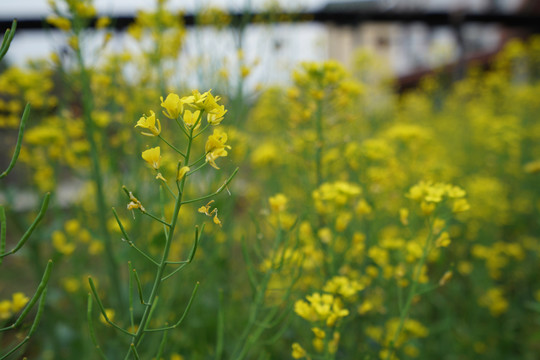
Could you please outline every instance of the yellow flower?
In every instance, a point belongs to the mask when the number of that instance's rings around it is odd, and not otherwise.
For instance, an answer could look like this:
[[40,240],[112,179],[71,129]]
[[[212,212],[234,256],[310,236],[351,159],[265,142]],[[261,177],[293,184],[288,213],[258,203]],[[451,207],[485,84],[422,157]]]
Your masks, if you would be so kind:
[[67,292],[74,293],[78,291],[80,287],[80,282],[77,278],[73,277],[67,277],[62,280],[62,285]]
[[[183,119],[184,123],[188,129],[191,129],[195,124],[199,118],[200,115],[200,111],[198,110],[192,113],[190,110],[185,110],[184,114],[183,115]],[[200,125],[200,120],[195,127],[194,129],[197,129]]]
[[144,207],[140,201],[134,196],[132,192],[129,192],[130,203],[128,203],[127,208],[129,210],[140,209],[143,213],[146,211]]
[[222,105],[216,107],[208,112],[207,119],[208,123],[212,125],[219,125],[223,119],[223,118],[225,114],[228,110],[225,109],[224,105]]
[[[115,314],[115,310],[113,309],[108,308],[106,309],[105,310],[105,314],[108,320],[110,320],[112,323],[114,320]],[[108,323],[106,320],[105,316],[102,314],[100,314],[100,321],[103,323],[108,325]]]
[[146,150],[142,152],[142,158],[148,163],[155,169],[158,170],[161,162],[160,148],[159,146],[157,147]]
[[452,278],[453,274],[453,272],[449,270],[445,272],[439,281],[439,286],[443,286]]
[[540,160],[535,160],[524,165],[524,169],[525,173],[531,174],[538,173],[540,172]]
[[216,129],[215,129],[213,134],[209,136],[205,146],[206,158],[206,162],[210,163],[211,166],[217,169],[219,169],[215,162],[216,159],[220,157],[224,157],[228,155],[226,149],[230,149],[231,147],[225,144],[227,140],[227,134]]
[[220,220],[217,215],[217,209],[213,209],[215,210],[215,214],[213,218],[213,222],[217,225],[222,226],[222,224]]
[[66,237],[63,232],[58,231],[54,231],[52,235],[52,239],[53,245],[57,251],[67,256],[71,255],[75,250],[75,244],[68,242]]
[[210,205],[216,200],[212,200],[208,202],[207,205],[200,207],[198,210],[199,213],[203,213],[207,215],[207,216],[211,216],[210,209]]
[[247,65],[242,65],[240,70],[242,79],[243,78],[245,78],[250,75],[251,70],[250,67],[246,66]]
[[161,106],[166,109],[163,112],[164,115],[171,119],[177,119],[179,115],[183,112],[183,104],[178,95],[174,93],[170,93],[164,101],[162,96],[160,98],[161,102]]
[[213,216],[213,222],[217,225],[222,226],[222,224],[220,220],[217,215],[218,214],[218,210],[219,209],[215,208],[211,211],[210,210],[211,205],[214,201],[215,200],[211,200],[211,201],[207,203],[207,205],[200,207],[198,210],[199,213],[202,213],[208,216]]
[[306,351],[301,347],[299,343],[293,343],[292,346],[292,357],[295,359],[300,359],[306,357]]
[[219,96],[214,97],[211,93],[211,90],[210,90],[202,95],[205,96],[202,109],[207,112],[211,112],[220,106],[216,103],[220,100]]
[[54,26],[59,29],[63,30],[64,31],[69,31],[71,28],[71,22],[69,19],[53,15],[49,15],[46,19],[47,23],[48,23]]
[[400,223],[401,221],[402,225],[407,226],[409,223],[408,218],[409,214],[409,210],[406,208],[401,208],[399,211]]
[[282,212],[286,210],[288,200],[286,196],[280,193],[281,194],[277,194],[274,196],[269,198],[269,203],[272,210],[273,211],[277,213]]
[[[151,132],[150,133],[146,132],[142,132],[140,133],[146,136],[155,136],[159,135],[161,131],[161,127],[159,119],[156,118],[155,114],[151,109],[150,111],[151,115],[149,116],[143,115],[139,120],[135,126],[136,127],[140,127],[142,128],[147,129]],[[157,123],[157,128],[156,126]]]
[[4,301],[0,301],[0,320],[4,320],[8,319],[12,316],[11,307],[11,302],[8,300],[2,300]]
[[68,42],[69,46],[74,50],[77,51],[79,48],[79,40],[78,36],[74,35],[70,37],[69,36]]
[[186,173],[190,171],[190,168],[187,166],[183,166],[183,167],[179,169],[177,176],[177,181],[179,181],[183,179],[186,174]]
[[435,211],[436,205],[436,204],[432,202],[430,203],[424,201],[424,202],[421,203],[421,208],[422,212],[425,216],[429,216],[430,215]]
[[108,17],[107,16],[103,17],[100,17],[96,22],[96,29],[101,29],[105,28],[110,25],[111,21],[112,20]]
[[452,208],[452,212],[455,213],[464,212],[469,210],[470,208],[470,206],[467,200],[465,199],[458,199],[454,201]]
[[315,337],[323,339],[325,338],[326,334],[323,330],[317,327],[313,327],[311,330],[312,330],[315,336]]
[[164,181],[162,182],[167,182],[167,181],[160,172],[156,175],[156,179],[159,180]]
[[12,310],[15,314],[16,313],[25,307],[29,300],[29,299],[25,294],[21,292],[17,292],[12,295]]
[[441,234],[437,239],[435,243],[436,247],[446,247],[451,244],[451,240],[448,232],[444,231],[446,232],[441,233]]

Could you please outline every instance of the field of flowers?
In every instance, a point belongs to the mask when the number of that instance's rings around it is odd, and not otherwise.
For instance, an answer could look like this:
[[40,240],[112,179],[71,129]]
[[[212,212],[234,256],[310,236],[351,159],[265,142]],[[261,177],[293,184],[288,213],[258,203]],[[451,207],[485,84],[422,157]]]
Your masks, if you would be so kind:
[[[179,17],[160,0],[154,12],[140,12],[123,36],[109,30],[110,19],[98,18],[95,29],[87,29],[96,12],[90,1],[49,1],[56,15],[46,21],[66,34],[68,51],[26,64],[0,64],[0,265],[0,359],[327,359],[539,359],[540,351],[540,38],[509,42],[489,69],[470,67],[464,79],[455,82],[442,75],[425,78],[418,88],[399,95],[377,58],[358,52],[350,70],[333,61],[298,64],[288,85],[260,87],[253,91],[244,86],[258,60],[245,58],[239,41],[236,72],[219,69],[202,81],[209,87],[195,90],[187,86],[177,65],[182,55],[186,30]],[[231,19],[218,9],[202,11],[197,21],[218,31]],[[116,36],[127,37],[139,47],[115,52],[106,46]],[[103,42],[90,59],[85,51],[86,37],[100,31]],[[6,55],[14,28],[5,35],[0,56]]]

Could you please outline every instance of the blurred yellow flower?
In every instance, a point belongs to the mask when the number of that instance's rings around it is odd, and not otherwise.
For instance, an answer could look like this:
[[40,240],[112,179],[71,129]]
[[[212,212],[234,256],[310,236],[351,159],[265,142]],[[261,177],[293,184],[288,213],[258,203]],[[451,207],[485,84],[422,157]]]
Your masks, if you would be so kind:
[[292,346],[292,357],[295,359],[300,359],[306,357],[307,354],[305,350],[301,347],[299,343],[293,343]]
[[269,201],[270,207],[272,211],[277,213],[285,211],[287,207],[287,204],[288,200],[286,196],[280,193],[281,194],[277,194],[274,196],[269,198]]
[[71,30],[71,22],[68,18],[61,17],[54,15],[50,15],[46,17],[46,22],[54,26],[55,27],[64,31],[68,31]]
[[12,304],[11,304],[13,313],[17,313],[18,312],[25,307],[29,300],[29,299],[24,293],[20,292],[17,292],[12,295]]

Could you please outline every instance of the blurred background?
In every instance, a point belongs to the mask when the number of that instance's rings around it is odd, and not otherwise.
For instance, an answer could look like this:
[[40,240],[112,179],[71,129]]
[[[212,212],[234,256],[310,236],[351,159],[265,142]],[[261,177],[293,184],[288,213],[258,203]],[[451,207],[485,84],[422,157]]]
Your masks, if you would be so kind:
[[[287,82],[291,69],[301,61],[335,59],[349,66],[355,50],[361,48],[375,54],[399,80],[399,87],[413,86],[419,78],[434,69],[445,66],[459,77],[467,63],[487,64],[510,38],[524,38],[539,30],[540,2],[533,0],[354,0],[349,1],[309,0],[286,1],[248,0],[182,1],[169,1],[169,8],[183,11],[188,29],[183,55],[183,61],[200,55],[201,44],[209,43],[215,51],[217,62],[221,62],[239,45],[233,43],[241,41],[246,57],[259,63],[246,83],[248,89],[258,85]],[[8,61],[20,64],[29,58],[44,56],[53,51],[60,51],[62,33],[47,28],[44,19],[51,12],[45,0],[22,0],[18,1],[4,1],[0,3],[0,18],[3,28],[8,27],[12,18],[18,18],[20,31],[7,57]],[[120,32],[133,20],[137,10],[148,10],[156,7],[153,1],[142,0],[130,1],[126,0],[116,1],[101,0],[94,2],[100,16],[110,16]],[[236,21],[230,31],[217,31],[194,26],[194,16],[207,8],[218,8],[232,15]],[[108,50],[118,51],[130,45],[117,35]],[[274,14],[270,22],[261,23],[256,14]],[[245,27],[240,41],[234,34],[234,28]]]

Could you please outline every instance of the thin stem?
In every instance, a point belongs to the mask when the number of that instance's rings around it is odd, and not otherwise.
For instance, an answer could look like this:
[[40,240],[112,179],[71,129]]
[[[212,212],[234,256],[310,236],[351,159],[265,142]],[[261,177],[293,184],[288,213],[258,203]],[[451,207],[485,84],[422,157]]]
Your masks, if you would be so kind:
[[409,292],[407,297],[406,302],[400,314],[400,320],[396,331],[392,339],[389,344],[389,350],[387,354],[386,360],[390,360],[395,350],[395,346],[397,339],[398,339],[407,317],[413,300],[416,295],[417,295],[416,291],[423,266],[427,258],[431,245],[433,234],[433,225],[431,220],[429,223],[429,231],[424,247],[422,256],[415,270],[413,275],[411,288]]
[[11,29],[9,27],[6,31],[4,35],[2,43],[0,47],[0,60],[4,57],[8,50],[10,46],[12,40],[15,34],[17,26],[17,20],[13,19]]
[[187,265],[187,262],[181,265],[170,273],[162,278],[161,281],[164,281],[168,279],[181,270]]
[[211,125],[209,124],[206,125],[206,126],[195,135],[194,134],[193,139],[197,138],[200,135]]
[[133,355],[136,360],[140,360],[140,357],[137,351],[136,347],[134,343],[131,343],[130,346],[131,350]]
[[42,294],[38,307],[37,313],[32,325],[26,337],[17,345],[7,353],[0,357],[0,360],[4,360],[20,348],[27,342],[28,342],[36,330],[41,318],[43,313],[46,295],[46,288]]
[[134,334],[124,329],[113,322],[107,316],[105,308],[98,295],[95,286],[91,277],[88,278],[91,290],[91,291],[97,303],[103,317],[107,323],[123,333],[130,336],[134,336]]
[[192,170],[185,175],[185,176],[189,176],[195,173],[201,169],[209,163],[205,162],[203,163],[199,166],[193,170]]
[[164,331],[176,328],[177,327],[182,323],[184,319],[187,315],[191,307],[196,294],[199,286],[200,284],[201,283],[197,282],[191,296],[187,305],[182,315],[178,321],[174,325],[166,327],[154,329],[147,329],[145,330],[149,332]]
[[129,278],[128,282],[129,296],[128,294],[129,308],[129,315],[130,325],[131,329],[134,329],[134,316],[133,295],[133,282],[131,274],[133,273],[133,269],[131,261],[128,261],[128,278]]
[[[42,205],[38,214],[30,226],[27,230],[23,235],[15,247],[10,252],[0,254],[0,258],[13,254],[23,247],[26,242],[29,238],[39,223],[43,218],[48,207],[49,202],[50,198],[50,193],[46,193]],[[2,231],[4,231],[6,227],[2,226]]]
[[141,282],[137,272],[136,269],[133,269],[133,273],[136,280],[139,297],[140,301],[142,305],[149,306],[150,304],[144,302],[144,298],[143,293]]
[[53,264],[52,260],[49,260],[44,272],[42,279],[36,290],[35,294],[30,300],[21,313],[15,322],[10,326],[0,329],[0,332],[6,330],[13,329],[20,325],[29,313],[35,304],[41,297],[43,293],[46,289],[51,273]]
[[[90,82],[90,77],[87,69],[85,65],[83,56],[80,48],[78,48],[76,54],[80,71],[80,75],[82,86],[82,96],[83,116],[87,140],[90,146],[91,169],[92,177],[96,190],[97,216],[104,243],[107,262],[108,275],[112,282],[112,286],[117,295],[112,297],[114,298],[119,308],[122,304],[123,294],[122,294],[117,261],[114,255],[112,243],[109,231],[107,225],[107,209],[104,191],[102,170],[100,164],[96,136],[95,124],[92,117],[93,103],[93,97]],[[79,36],[81,30],[77,30],[75,35]]]
[[[138,329],[133,342],[137,346],[138,346],[144,333],[151,316],[152,309],[155,304],[155,301],[159,293],[160,287],[163,281],[162,279],[166,268],[170,249],[179,214],[182,204],[182,198],[186,181],[186,176],[178,182],[179,194],[176,200],[175,206],[168,234],[167,234],[164,248],[161,260],[159,263],[150,295],[147,303],[151,305],[145,309],[141,318]],[[193,127],[189,133],[187,146],[185,154],[185,163],[189,165],[189,160],[191,152],[193,137]]]
[[133,248],[140,254],[147,259],[157,266],[159,266],[159,263],[157,262],[148,255],[143,251],[136,246],[131,240],[126,240],[129,245]]
[[159,222],[169,227],[171,226],[170,224],[165,221],[146,211],[142,211],[144,215],[146,215]]
[[15,165],[19,155],[22,144],[23,136],[25,129],[26,123],[30,113],[30,105],[31,104],[27,103],[23,112],[20,124],[18,136],[15,149],[10,163],[5,171],[0,174],[0,179],[6,177]]
[[175,200],[177,199],[177,195],[174,193],[170,187],[167,182],[163,181],[162,180],[162,185],[164,185],[164,186],[173,198]]
[[317,141],[315,145],[316,153],[316,183],[317,187],[321,185],[323,181],[322,160],[322,156],[324,145],[324,138],[322,116],[322,100],[319,100],[317,103],[316,117],[315,118],[317,134]]
[[87,317],[90,335],[93,344],[101,359],[106,360],[107,360],[107,358],[103,352],[97,340],[93,324],[92,311],[92,307],[93,303],[92,294],[88,293]]
[[189,134],[186,131],[185,127],[179,122],[178,118],[175,119],[175,120],[177,124],[185,135],[189,138]]
[[[7,221],[4,207],[0,205],[0,254],[4,254],[6,245]],[[2,264],[3,258],[4,257],[0,256],[0,265]]]
[[157,355],[156,355],[155,359],[161,359],[161,357],[163,353],[167,339],[167,337],[168,331],[164,331],[160,344]]
[[170,147],[178,153],[183,157],[185,158],[186,155],[180,150],[173,145],[171,144],[160,135],[157,136]]
[[182,201],[182,205],[190,203],[196,202],[210,198],[217,195],[223,191],[232,180],[240,168],[236,168],[230,176],[224,183],[224,184],[219,187],[215,192],[208,195],[197,198],[184,201]]
[[191,167],[198,163],[206,158],[207,153],[208,154],[207,152],[204,154],[198,159],[191,164],[188,165],[188,167]]
[[182,264],[179,267],[166,276],[162,278],[162,282],[163,281],[169,278],[179,271],[188,264],[191,263],[194,257],[196,251],[205,225],[203,224],[201,228],[201,232],[199,235],[199,229],[197,225],[196,227],[195,236],[195,240],[189,256],[187,260],[185,261],[181,261],[177,262],[167,261],[168,264]]
[[223,290],[219,288],[219,297],[218,295],[219,303],[217,321],[217,336],[216,351],[216,355],[215,360],[221,360],[222,356],[224,344],[224,309]]

